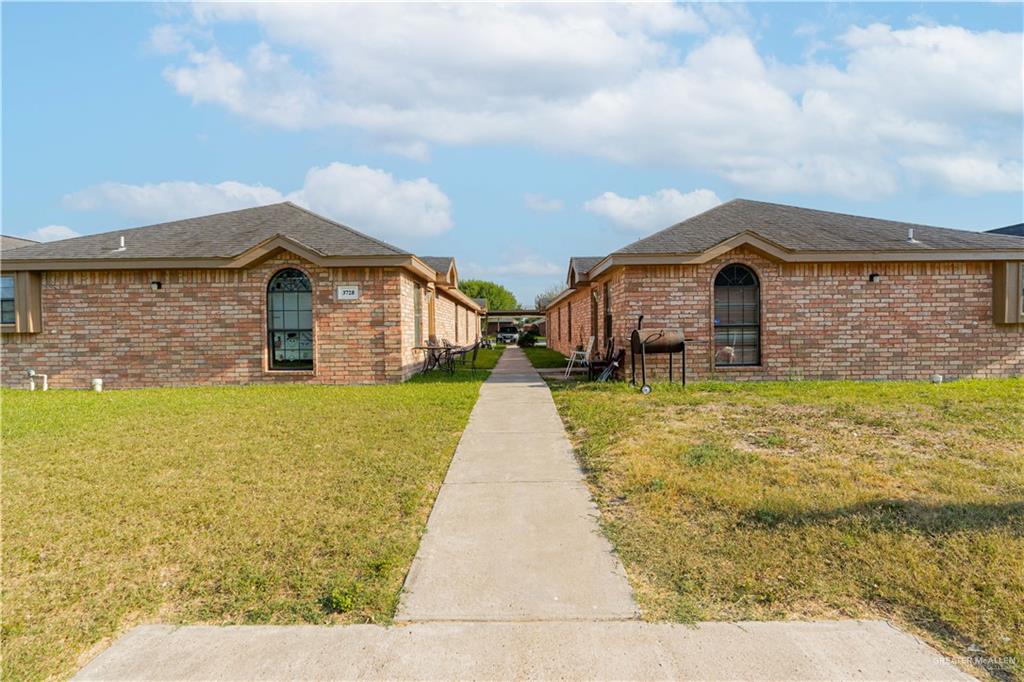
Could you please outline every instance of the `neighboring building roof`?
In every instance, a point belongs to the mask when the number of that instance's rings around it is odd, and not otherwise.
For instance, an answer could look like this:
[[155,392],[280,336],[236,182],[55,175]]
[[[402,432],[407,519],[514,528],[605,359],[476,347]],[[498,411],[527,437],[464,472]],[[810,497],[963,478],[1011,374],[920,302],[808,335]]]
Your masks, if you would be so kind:
[[443,275],[447,274],[454,263],[454,257],[425,256],[420,256],[420,259],[437,272]]
[[[163,258],[228,258],[242,254],[256,245],[278,236],[294,241],[323,256],[379,256],[412,255],[398,248],[288,202],[127,229],[20,247],[17,256],[18,260],[140,259]],[[121,237],[125,238],[125,250],[118,250]]]
[[604,259],[601,257],[589,257],[575,256],[570,258],[568,271],[566,277],[566,283],[570,288],[575,286],[579,283],[586,280],[588,271]]
[[487,299],[481,297],[479,298],[471,298],[481,309],[487,309]]
[[570,258],[570,267],[575,267],[578,274],[584,274],[587,272],[603,259],[600,257],[589,257],[575,256]]
[[[923,250],[981,250],[1016,249],[1021,247],[1020,240],[1010,236],[937,227],[857,216],[742,199],[735,199],[624,247],[611,254],[680,254],[701,253],[729,239],[745,233],[752,233],[786,250],[806,252],[846,252],[869,251],[919,252]],[[907,240],[910,228],[914,230],[914,242]]]
[[0,235],[0,250],[4,251],[18,248],[29,245],[39,243],[34,240],[4,235]]
[[1019,236],[1024,236],[1024,223],[1019,223],[1005,227],[989,230],[988,233],[993,234],[999,234]]

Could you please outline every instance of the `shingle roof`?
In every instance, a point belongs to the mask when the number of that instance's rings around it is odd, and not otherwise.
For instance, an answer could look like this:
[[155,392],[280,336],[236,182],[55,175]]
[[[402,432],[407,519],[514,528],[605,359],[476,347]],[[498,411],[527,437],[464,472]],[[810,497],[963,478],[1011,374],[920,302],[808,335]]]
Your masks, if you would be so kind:
[[[741,199],[735,199],[619,249],[615,254],[676,254],[699,253],[743,232],[752,232],[786,249],[795,251],[828,252],[884,251],[911,252],[933,249],[948,250],[1021,248],[1020,239],[1011,236],[936,227],[871,218]],[[907,240],[908,228],[913,228],[916,242],[912,243]]]
[[[60,260],[73,259],[207,258],[236,256],[279,233],[325,256],[361,256],[410,255],[405,251],[288,202],[127,229],[20,247],[16,259]],[[125,250],[117,251],[121,236],[125,238]]]
[[426,264],[437,272],[443,275],[447,274],[451,266],[454,261],[453,257],[420,256],[420,260],[424,261]]
[[1024,223],[1020,223],[1015,225],[1011,225],[1006,227],[989,230],[988,233],[993,234],[999,234],[1019,236],[1024,236]]
[[604,258],[600,257],[587,257],[575,256],[570,258],[570,267],[575,267],[577,274],[584,274],[594,267],[599,262]]
[[33,244],[39,243],[33,240],[5,235],[0,235],[0,250],[5,251],[14,249]]

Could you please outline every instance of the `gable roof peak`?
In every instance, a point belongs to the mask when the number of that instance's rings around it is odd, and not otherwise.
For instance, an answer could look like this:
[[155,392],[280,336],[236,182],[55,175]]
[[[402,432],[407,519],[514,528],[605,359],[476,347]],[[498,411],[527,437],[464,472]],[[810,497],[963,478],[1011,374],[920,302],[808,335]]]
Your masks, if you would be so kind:
[[[1019,240],[1008,236],[881,219],[740,198],[735,198],[619,249],[615,254],[685,254],[702,253],[717,245],[744,234],[753,236],[795,252],[917,252],[923,250],[992,250],[1020,248]],[[912,227],[916,242],[909,242],[906,235]]]
[[[131,228],[122,229],[22,247],[9,260],[53,261],[58,260],[232,258],[277,237],[297,243],[316,253],[331,257],[364,257],[409,256],[413,254],[286,200],[275,203]],[[116,249],[121,237],[125,238],[125,249]]]
[[349,226],[333,220],[295,203],[287,200],[274,205],[286,206],[304,213],[310,216],[355,234],[359,236],[374,242],[396,253],[401,254],[411,255],[410,252],[401,249],[370,235],[364,233]]

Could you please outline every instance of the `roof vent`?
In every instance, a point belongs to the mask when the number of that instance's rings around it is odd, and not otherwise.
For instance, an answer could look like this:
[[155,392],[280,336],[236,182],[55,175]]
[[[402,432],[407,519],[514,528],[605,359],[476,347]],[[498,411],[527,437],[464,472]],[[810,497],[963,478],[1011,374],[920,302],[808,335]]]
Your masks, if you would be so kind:
[[119,247],[115,250],[119,252],[126,250],[125,237],[121,235],[119,245]]
[[913,244],[921,243],[915,239],[914,234],[914,228],[910,227],[912,228],[908,228],[907,242]]

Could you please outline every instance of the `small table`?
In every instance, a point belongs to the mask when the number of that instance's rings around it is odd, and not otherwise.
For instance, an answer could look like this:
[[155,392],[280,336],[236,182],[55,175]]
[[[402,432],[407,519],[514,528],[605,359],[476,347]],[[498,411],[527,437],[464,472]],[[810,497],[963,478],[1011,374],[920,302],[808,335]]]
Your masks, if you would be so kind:
[[425,353],[422,371],[425,372],[440,366],[445,362],[449,347],[438,345],[427,345],[425,346],[415,346],[413,350],[421,350]]

